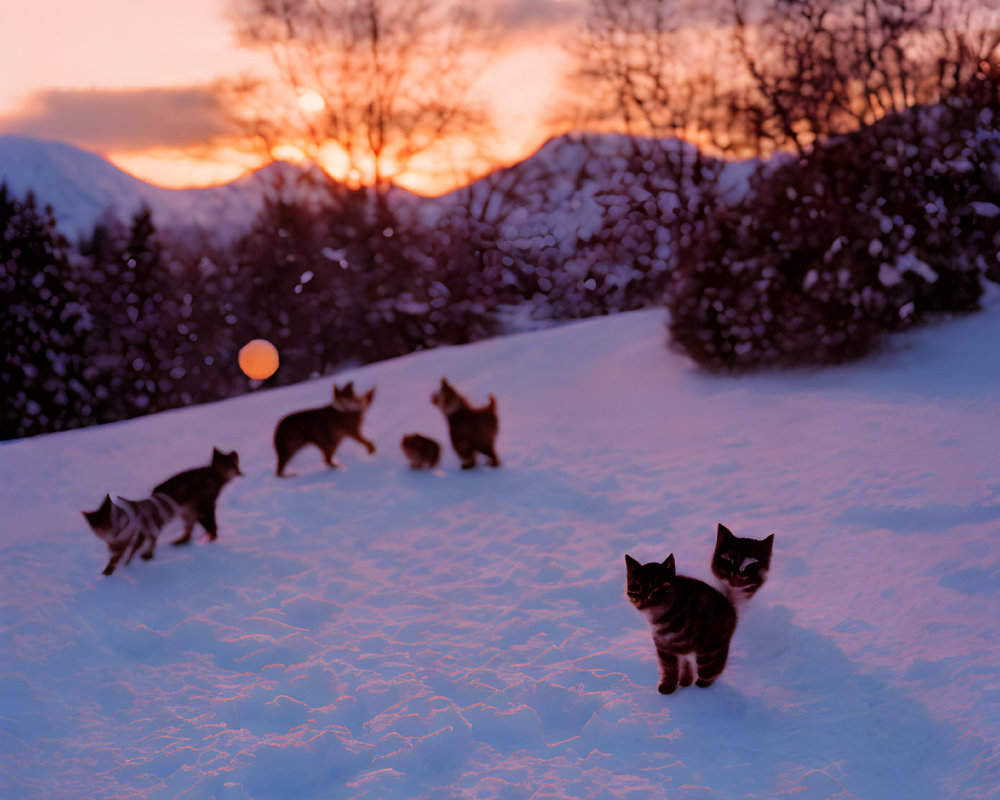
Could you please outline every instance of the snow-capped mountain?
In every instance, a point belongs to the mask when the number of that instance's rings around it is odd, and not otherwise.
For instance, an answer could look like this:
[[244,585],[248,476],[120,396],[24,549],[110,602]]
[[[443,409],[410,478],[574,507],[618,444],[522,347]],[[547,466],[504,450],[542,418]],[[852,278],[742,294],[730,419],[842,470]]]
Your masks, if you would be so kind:
[[[88,232],[109,209],[124,219],[146,204],[160,227],[197,228],[225,233],[244,228],[260,208],[265,191],[271,190],[280,176],[288,186],[307,171],[314,182],[325,180],[318,170],[278,162],[226,185],[180,190],[154,186],[125,173],[99,155],[62,142],[0,134],[0,178],[17,197],[31,190],[40,204],[52,206],[61,231],[71,236]],[[506,233],[515,238],[538,232],[578,230],[580,219],[595,218],[602,213],[597,198],[604,193],[623,191],[632,141],[625,135],[624,134],[567,134],[552,139],[524,161],[496,171],[461,189],[429,199],[394,186],[390,198],[396,206],[429,223],[458,204],[471,204],[484,220],[506,224]],[[750,162],[726,165],[727,180],[734,185],[742,184]],[[532,218],[529,232],[523,229],[528,216]],[[676,145],[691,151],[691,145]]]
[[265,190],[272,186],[277,174],[301,171],[292,165],[276,163],[228,184],[210,187],[177,190],[155,186],[129,175],[98,155],[63,142],[41,140],[4,134],[0,139],[0,178],[17,197],[32,191],[41,205],[50,205],[54,211],[60,230],[71,237],[90,231],[95,223],[109,210],[126,219],[145,205],[151,209],[158,225],[181,229],[200,228],[224,232],[238,230],[246,225],[260,209]]

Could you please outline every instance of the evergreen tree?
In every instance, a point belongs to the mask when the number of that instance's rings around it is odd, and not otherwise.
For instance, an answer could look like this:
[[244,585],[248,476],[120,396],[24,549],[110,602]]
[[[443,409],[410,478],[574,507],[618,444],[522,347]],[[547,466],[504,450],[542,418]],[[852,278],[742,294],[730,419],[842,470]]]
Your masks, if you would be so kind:
[[86,360],[85,339],[91,318],[79,295],[67,255],[68,244],[57,231],[51,208],[39,209],[31,193],[22,202],[11,195],[5,183],[0,188],[0,328],[5,356],[0,375],[5,394],[0,438],[6,439],[75,427],[87,423],[91,418],[93,396],[83,376]]

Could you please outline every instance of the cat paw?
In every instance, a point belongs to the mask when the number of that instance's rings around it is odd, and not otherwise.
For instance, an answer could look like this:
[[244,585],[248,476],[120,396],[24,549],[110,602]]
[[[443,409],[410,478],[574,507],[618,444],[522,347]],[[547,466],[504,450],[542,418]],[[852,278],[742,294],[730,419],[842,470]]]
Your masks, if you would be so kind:
[[152,553],[142,553],[140,556],[142,560],[147,561],[148,561],[154,558],[154,554]]
[[102,575],[107,576],[111,575],[114,571],[114,567],[108,566],[103,570]]
[[664,683],[660,683],[658,686],[658,692],[661,694],[668,695],[673,693],[676,689],[676,685],[672,685]]
[[191,538],[190,536],[182,536],[182,537],[171,542],[172,546],[178,546],[186,544],[190,542]]
[[701,688],[708,688],[714,683],[714,679],[708,680],[704,680],[699,678],[695,683],[695,685]]

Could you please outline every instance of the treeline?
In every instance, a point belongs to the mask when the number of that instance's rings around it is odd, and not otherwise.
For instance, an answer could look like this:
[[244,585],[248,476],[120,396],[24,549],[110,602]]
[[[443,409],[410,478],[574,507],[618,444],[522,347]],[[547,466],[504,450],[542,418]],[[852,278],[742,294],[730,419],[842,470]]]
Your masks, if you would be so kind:
[[[472,341],[503,331],[509,319],[569,320],[666,303],[671,344],[707,369],[722,371],[838,363],[872,352],[886,335],[936,315],[976,310],[986,279],[1000,277],[1000,36],[995,12],[975,3],[889,0],[768,0],[758,18],[748,19],[740,0],[696,4],[701,14],[720,14],[710,25],[693,29],[672,0],[595,1],[590,7],[579,75],[596,119],[628,132],[623,146],[606,153],[607,137],[579,136],[551,155],[549,169],[521,165],[473,184],[442,204],[396,203],[384,183],[369,191],[328,184],[303,191],[279,184],[251,227],[228,242],[158,229],[147,210],[124,222],[109,217],[78,242],[67,242],[49,211],[0,187],[0,317],[5,345],[3,439],[65,429],[241,394],[249,384],[236,365],[236,352],[250,338],[268,338],[281,353],[282,367],[269,384],[292,383],[341,368],[439,345]],[[692,69],[691,31],[719,48],[709,73]]]
[[656,281],[645,281],[641,264],[627,281],[619,275],[616,245],[601,234],[584,243],[576,235],[515,217],[522,189],[485,183],[456,196],[455,201],[423,222],[418,208],[398,209],[378,194],[327,184],[297,193],[277,185],[250,228],[230,241],[157,229],[148,208],[123,221],[109,215],[74,243],[61,234],[50,209],[40,208],[31,195],[18,199],[0,184],[0,320],[7,349],[1,375],[5,394],[1,437],[6,439],[120,420],[146,413],[238,395],[253,386],[237,367],[237,350],[252,338],[268,338],[280,351],[281,367],[267,385],[288,384],[332,372],[347,365],[385,359],[424,348],[469,342],[497,334],[512,316],[523,313],[537,320],[566,319],[656,304],[662,295],[664,264]]

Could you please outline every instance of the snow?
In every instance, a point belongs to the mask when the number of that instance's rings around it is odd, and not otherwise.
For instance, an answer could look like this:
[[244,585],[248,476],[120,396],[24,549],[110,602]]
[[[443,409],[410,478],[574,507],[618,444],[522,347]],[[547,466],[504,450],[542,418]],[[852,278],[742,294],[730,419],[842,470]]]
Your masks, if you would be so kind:
[[[275,477],[270,435],[280,415],[328,400],[329,378],[102,427],[13,442],[0,446],[0,742],[0,796],[7,798],[601,798],[708,800],[755,798],[993,798],[1000,781],[1000,458],[1000,304],[993,295],[984,312],[904,334],[877,359],[838,369],[727,378],[705,376],[667,349],[661,312],[635,312],[368,365],[337,377],[379,389],[364,430],[380,447],[373,457],[350,441],[337,454],[343,470],[327,471],[316,451],[301,451],[286,481]],[[679,571],[706,579],[718,521],[742,536],[776,535],[770,580],[742,613],[728,666],[715,686],[658,696],[649,627],[624,597],[624,553],[645,561],[675,553]],[[97,507],[105,492],[138,498],[175,471],[208,462],[212,446],[239,450],[243,472],[221,495],[219,541],[172,549],[163,536],[155,559],[100,578],[107,554],[78,511]],[[435,472],[411,472],[397,444],[404,433],[418,430],[446,442],[444,421],[428,399],[443,374],[476,403],[498,396],[502,468],[462,472],[450,450]]]
[[95,224],[109,211],[127,221],[145,205],[153,210],[156,224],[181,230],[210,229],[219,234],[232,235],[247,226],[261,210],[266,192],[281,178],[290,183],[301,171],[291,165],[277,163],[228,184],[196,189],[169,189],[149,184],[126,173],[98,155],[63,142],[43,140],[11,135],[0,135],[0,183],[6,183],[15,197],[21,197],[32,191],[41,206],[51,205],[61,232],[72,238],[91,233]]

